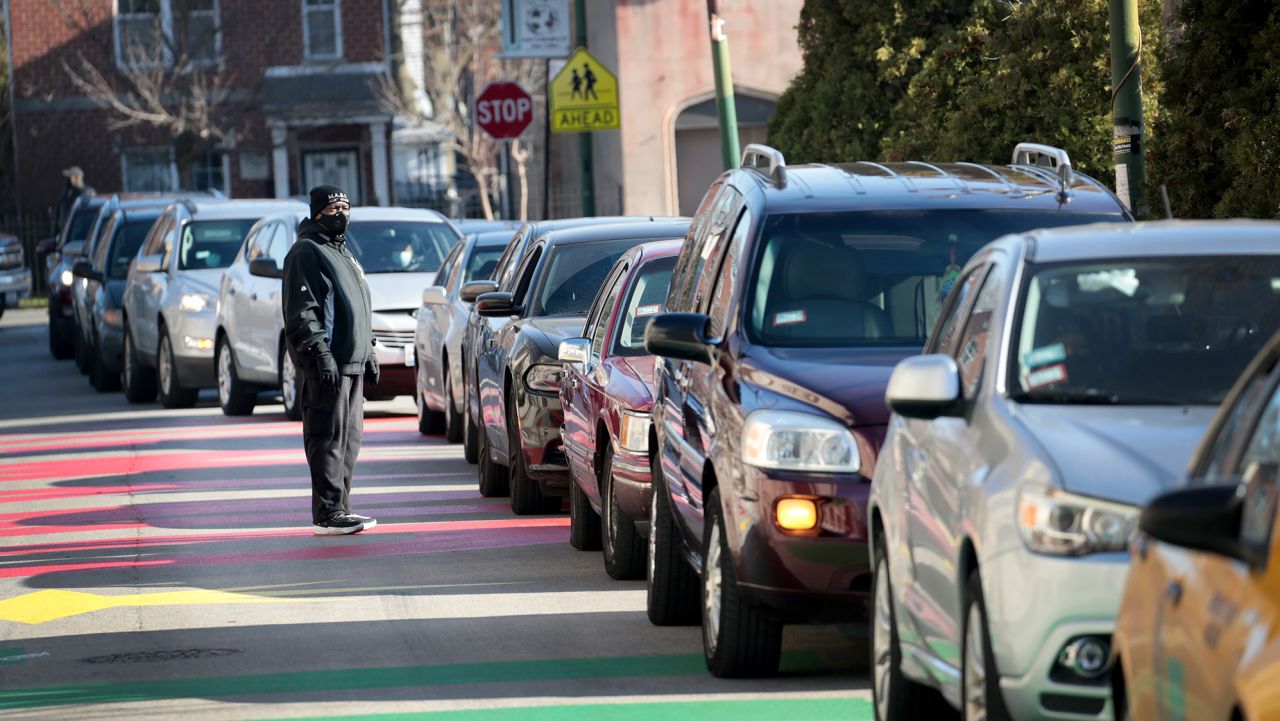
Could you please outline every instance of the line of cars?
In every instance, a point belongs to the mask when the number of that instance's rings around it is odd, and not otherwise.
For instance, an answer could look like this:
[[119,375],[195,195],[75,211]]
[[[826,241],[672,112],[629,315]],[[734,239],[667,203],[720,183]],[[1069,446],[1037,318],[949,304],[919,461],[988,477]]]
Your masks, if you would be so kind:
[[[296,374],[283,351],[280,297],[281,261],[295,238],[295,227],[306,214],[306,204],[295,200],[233,200],[198,194],[127,194],[82,197],[73,208],[49,258],[49,348],[55,358],[73,357],[98,391],[121,390],[134,404],[158,400],[169,409],[193,406],[201,389],[216,387],[221,408],[228,415],[251,414],[262,392],[280,393],[289,418],[300,418]],[[372,400],[414,393],[415,358],[413,346],[416,306],[422,288],[433,283],[439,266],[461,239],[460,229],[435,211],[392,208],[356,208],[346,238],[368,276],[374,308],[373,326],[382,373],[381,382],[364,390]]]

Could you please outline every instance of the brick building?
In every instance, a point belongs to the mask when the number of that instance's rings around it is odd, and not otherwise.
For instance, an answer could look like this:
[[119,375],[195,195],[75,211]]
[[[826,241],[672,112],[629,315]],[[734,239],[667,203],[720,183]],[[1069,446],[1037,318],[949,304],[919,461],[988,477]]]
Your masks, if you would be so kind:
[[[14,167],[2,169],[15,179],[14,207],[36,211],[54,203],[62,184],[60,169],[78,164],[99,192],[217,188],[233,197],[282,197],[302,194],[312,185],[330,181],[347,188],[357,203],[388,205],[394,202],[391,142],[398,120],[380,100],[383,79],[391,74],[392,0],[8,0],[5,4],[11,48]],[[119,70],[141,67],[132,51],[149,27],[169,45],[195,58],[203,77],[216,77],[221,95],[217,120],[227,139],[193,163],[189,181],[180,183],[173,139],[166,129],[144,126],[112,130],[112,113],[72,81],[69,71],[87,61],[116,83]],[[202,31],[211,41],[195,40]]]

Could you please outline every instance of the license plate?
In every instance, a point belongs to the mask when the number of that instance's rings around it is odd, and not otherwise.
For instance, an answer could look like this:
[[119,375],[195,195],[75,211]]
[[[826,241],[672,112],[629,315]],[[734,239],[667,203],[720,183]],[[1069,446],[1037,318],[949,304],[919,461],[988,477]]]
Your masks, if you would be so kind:
[[415,345],[406,345],[404,349],[405,366],[412,367],[416,365],[416,360]]

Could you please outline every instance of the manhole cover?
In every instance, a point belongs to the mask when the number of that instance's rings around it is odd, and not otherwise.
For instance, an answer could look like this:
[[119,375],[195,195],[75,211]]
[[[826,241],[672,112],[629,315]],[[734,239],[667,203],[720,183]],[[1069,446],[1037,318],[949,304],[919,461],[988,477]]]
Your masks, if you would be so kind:
[[97,656],[81,659],[85,663],[97,664],[110,663],[134,663],[157,662],[227,656],[240,653],[240,649],[214,649],[185,649],[139,652],[113,654]]

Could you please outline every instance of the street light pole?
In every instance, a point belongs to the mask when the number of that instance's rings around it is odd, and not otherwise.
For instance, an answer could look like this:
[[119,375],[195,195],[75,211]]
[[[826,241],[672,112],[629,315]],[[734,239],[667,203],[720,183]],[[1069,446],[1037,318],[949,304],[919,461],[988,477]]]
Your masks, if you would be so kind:
[[715,85],[717,113],[719,125],[723,164],[726,170],[738,168],[739,163],[739,140],[728,38],[724,31],[724,21],[720,16],[718,8],[719,0],[707,0],[707,5]]
[[[581,132],[579,136],[579,152],[581,164],[581,191],[582,217],[592,217],[596,215],[594,192],[593,154],[592,137],[591,132]],[[575,24],[576,44],[580,47],[587,47],[587,34],[585,0],[575,0]]]
[[1143,141],[1144,124],[1141,88],[1141,55],[1142,43],[1138,17],[1137,0],[1110,0],[1111,60],[1114,157],[1116,176],[1116,192],[1123,203],[1139,218],[1146,214],[1145,192],[1146,174]]

